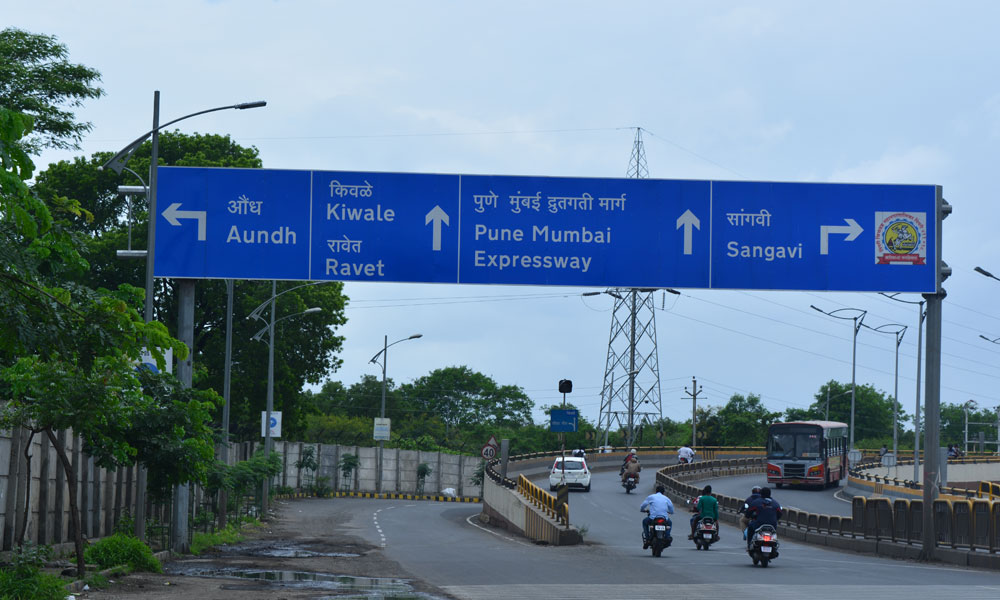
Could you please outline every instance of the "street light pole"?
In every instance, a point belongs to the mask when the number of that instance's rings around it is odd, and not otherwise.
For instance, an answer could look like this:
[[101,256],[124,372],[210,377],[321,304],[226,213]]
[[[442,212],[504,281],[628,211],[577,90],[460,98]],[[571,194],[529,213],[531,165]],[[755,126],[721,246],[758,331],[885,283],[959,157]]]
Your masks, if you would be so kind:
[[[387,335],[384,336],[384,343],[383,348],[370,359],[369,363],[379,364],[377,360],[379,356],[382,356],[382,380],[381,401],[380,418],[385,419],[387,384],[387,351],[389,347],[402,342],[411,340],[421,338],[423,334],[415,334],[408,337],[396,341],[391,344],[387,343]],[[376,480],[376,493],[382,493],[383,469],[383,460],[384,440],[378,439],[378,472]]]
[[[897,422],[898,406],[898,379],[899,347],[907,329],[904,325],[894,323],[890,323],[873,328],[866,325],[863,326],[879,333],[892,333],[895,337],[895,358],[893,412],[893,457],[897,457],[898,445],[898,426]],[[892,330],[888,330],[885,328],[896,328]]]
[[[316,307],[310,308],[302,312],[275,319],[277,297],[281,294],[276,293],[276,280],[272,280],[272,291],[270,299],[250,313],[250,318],[260,319],[260,310],[270,302],[270,318],[268,324],[252,336],[253,340],[260,341],[264,332],[268,331],[268,373],[266,403],[264,427],[265,437],[265,461],[269,457],[272,451],[271,420],[273,409],[274,387],[274,340],[276,324],[284,320],[303,315],[319,312],[323,309]],[[270,476],[265,476],[262,487],[261,516],[265,517],[269,508],[269,492]]]
[[[149,176],[149,185],[146,190],[148,206],[148,224],[145,282],[144,319],[148,323],[153,320],[153,280],[155,247],[158,156],[158,132],[162,128],[192,117],[211,112],[228,109],[236,109],[240,110],[266,106],[266,101],[258,101],[213,108],[189,114],[160,125],[159,117],[160,91],[154,91],[152,129],[136,139],[97,169],[110,168],[120,175],[122,171],[127,169],[127,164],[132,155],[147,138],[151,138],[151,158]],[[135,533],[139,540],[145,540],[145,508],[146,470],[140,463],[137,470],[136,485]],[[179,286],[185,295],[190,295],[193,303],[193,284]],[[178,337],[189,337],[193,340],[193,318],[190,332],[178,331]],[[177,538],[185,540],[182,545],[186,544],[186,530],[179,532]],[[189,300],[183,297],[178,300],[183,305]],[[190,388],[190,380],[185,385]]]
[[[857,335],[863,323],[863,319],[867,313],[865,310],[853,308],[845,308],[827,312],[813,305],[809,305],[815,310],[831,317],[853,321],[852,369],[851,404],[849,443],[850,450],[854,450],[855,430],[856,379],[856,345]],[[843,317],[836,314],[843,311],[857,311],[856,315],[852,317]]]
[[914,465],[913,482],[920,481],[920,431],[921,419],[920,415],[921,397],[921,384],[923,337],[923,326],[926,315],[924,308],[925,300],[915,301],[903,300],[897,297],[899,293],[889,294],[879,292],[882,296],[898,302],[918,305],[918,343],[916,377],[916,399],[914,417]]

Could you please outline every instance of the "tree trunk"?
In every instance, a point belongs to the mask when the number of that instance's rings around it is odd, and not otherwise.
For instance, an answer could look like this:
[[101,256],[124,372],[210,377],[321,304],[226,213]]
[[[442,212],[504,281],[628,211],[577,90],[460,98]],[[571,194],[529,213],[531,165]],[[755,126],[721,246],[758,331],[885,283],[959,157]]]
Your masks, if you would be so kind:
[[77,474],[73,471],[71,463],[65,452],[65,448],[59,441],[51,429],[45,429],[46,433],[56,450],[57,456],[64,467],[69,492],[70,518],[71,527],[75,534],[74,541],[77,560],[77,576],[82,579],[85,575],[85,567],[83,537],[83,533],[81,525],[81,518],[77,503]]
[[[24,448],[24,452],[26,475],[25,497],[22,515],[22,521],[17,529],[17,536],[16,543],[18,547],[22,547],[26,533],[28,519],[30,514],[31,470],[31,460],[32,456],[30,452],[33,439],[36,432],[35,430],[31,430]],[[41,509],[39,513],[44,513]]]

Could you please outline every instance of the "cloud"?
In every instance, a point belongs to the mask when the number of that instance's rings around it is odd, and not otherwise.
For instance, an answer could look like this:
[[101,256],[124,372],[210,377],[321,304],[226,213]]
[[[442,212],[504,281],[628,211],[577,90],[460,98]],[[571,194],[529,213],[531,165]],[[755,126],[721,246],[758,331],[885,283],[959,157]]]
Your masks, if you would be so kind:
[[873,183],[926,183],[941,179],[943,173],[949,170],[952,162],[949,156],[939,148],[923,145],[919,145],[900,151],[891,151],[874,160],[870,160],[833,172],[828,180],[832,182],[854,183],[858,182]]

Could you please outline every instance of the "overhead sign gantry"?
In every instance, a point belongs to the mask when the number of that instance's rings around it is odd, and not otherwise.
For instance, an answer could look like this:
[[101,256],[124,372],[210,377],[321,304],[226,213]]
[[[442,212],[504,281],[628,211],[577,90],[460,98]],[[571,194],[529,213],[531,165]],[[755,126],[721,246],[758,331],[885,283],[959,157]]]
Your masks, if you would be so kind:
[[941,200],[938,186],[535,177],[360,172],[164,167],[159,170],[159,205],[155,273],[159,277],[369,281],[477,284],[908,292],[932,293],[938,289],[938,213]]

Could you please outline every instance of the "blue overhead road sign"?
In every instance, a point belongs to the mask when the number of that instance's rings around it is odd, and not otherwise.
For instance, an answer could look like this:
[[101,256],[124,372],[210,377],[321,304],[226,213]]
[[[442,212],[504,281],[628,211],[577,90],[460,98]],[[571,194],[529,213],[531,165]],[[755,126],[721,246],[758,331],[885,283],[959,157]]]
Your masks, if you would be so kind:
[[579,411],[576,409],[556,409],[554,408],[550,410],[550,432],[576,432],[578,428]]
[[937,219],[940,189],[934,186],[736,182],[678,180],[574,178],[164,167],[159,172],[156,277],[419,282],[588,286],[931,292],[937,289],[938,240]]

